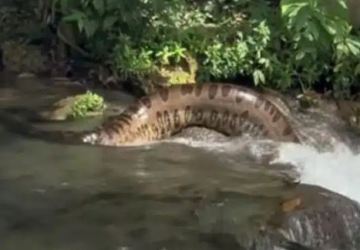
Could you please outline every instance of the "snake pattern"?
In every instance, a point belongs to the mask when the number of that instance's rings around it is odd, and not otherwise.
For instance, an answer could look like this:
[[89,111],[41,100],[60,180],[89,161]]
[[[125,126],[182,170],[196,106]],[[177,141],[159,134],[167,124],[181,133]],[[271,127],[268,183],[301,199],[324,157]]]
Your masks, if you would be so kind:
[[81,137],[82,142],[97,145],[117,146],[135,144],[140,144],[169,137],[187,127],[194,126],[200,126],[215,130],[229,136],[239,136],[245,134],[258,138],[267,138],[280,141],[299,142],[298,138],[286,115],[266,96],[248,88],[232,84],[216,83],[206,83],[202,84],[192,84],[176,85],[159,90],[151,95],[140,98],[119,115],[111,117],[93,131],[88,132]]
[[89,131],[64,131],[42,130],[27,123],[12,119],[0,113],[0,122],[11,130],[18,133],[35,138],[69,144],[84,144],[110,146],[125,146],[140,145],[170,137],[185,128],[193,126],[203,127],[217,131],[228,136],[240,136],[246,134],[256,138],[272,139],[277,141],[292,142],[300,142],[299,137],[289,121],[288,114],[275,100],[268,95],[239,85],[220,83],[205,83],[203,84],[190,84],[176,85],[161,89],[154,93],[140,98],[127,107],[121,114],[109,117],[99,126]]

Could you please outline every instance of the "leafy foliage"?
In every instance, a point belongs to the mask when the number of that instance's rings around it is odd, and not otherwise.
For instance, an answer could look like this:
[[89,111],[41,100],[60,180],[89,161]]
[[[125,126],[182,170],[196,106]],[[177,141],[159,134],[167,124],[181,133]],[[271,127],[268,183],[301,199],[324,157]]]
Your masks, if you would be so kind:
[[77,99],[72,107],[70,117],[75,118],[80,118],[84,117],[91,112],[100,112],[104,110],[105,106],[104,101],[102,97],[96,94],[89,91],[88,91],[83,95],[81,96]]
[[308,88],[324,74],[328,82],[332,82],[336,90],[336,94],[348,95],[350,85],[355,84],[358,78],[360,65],[357,59],[360,55],[360,37],[351,34],[352,28],[347,19],[347,8],[345,0],[330,1],[310,0],[283,0],[281,9],[287,30],[294,34],[287,37],[290,44],[290,51],[295,55],[291,60],[298,81]]
[[360,55],[360,36],[354,32],[347,18],[347,8],[345,0],[281,0],[279,6],[271,6],[267,0],[210,0],[198,1],[176,0],[137,0],[129,1],[107,0],[55,0],[64,15],[64,20],[75,24],[85,40],[85,46],[98,58],[109,63],[117,73],[125,77],[147,75],[162,65],[177,65],[187,54],[196,58],[200,67],[198,74],[198,80],[207,80],[213,78],[233,78],[240,75],[252,77],[254,84],[264,85],[285,89],[293,87],[310,88],[319,83],[335,90],[338,95],[349,95],[351,87],[359,83],[360,64],[357,59]]

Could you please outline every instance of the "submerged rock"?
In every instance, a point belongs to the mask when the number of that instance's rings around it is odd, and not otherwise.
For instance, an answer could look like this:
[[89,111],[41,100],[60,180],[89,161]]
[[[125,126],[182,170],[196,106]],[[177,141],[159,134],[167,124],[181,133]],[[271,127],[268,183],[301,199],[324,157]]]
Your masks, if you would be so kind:
[[[72,114],[75,103],[82,98],[83,95],[74,95],[76,96],[72,96],[66,97],[56,102],[51,106],[45,110],[42,111],[38,113],[39,116],[42,120],[47,121],[60,121],[68,119]],[[86,113],[86,116],[92,116],[101,115],[102,113],[101,111],[98,111],[94,112],[90,112]]]
[[[264,250],[279,250],[283,249],[294,250],[303,250],[307,249],[320,250],[351,250],[360,249],[360,205],[356,202],[341,195],[319,187],[307,185],[299,185],[289,193],[288,198],[283,201],[278,201],[270,202],[257,211],[253,209],[253,214],[247,218],[248,222],[244,224],[243,214],[228,211],[242,211],[247,204],[245,202],[238,203],[229,199],[220,206],[214,205],[206,208],[206,213],[198,212],[200,221],[209,220],[203,229],[205,237],[210,245],[216,237],[217,244],[224,242],[218,238],[222,235],[226,235],[226,239],[232,238],[232,245],[238,245],[239,249]],[[222,215],[211,219],[205,217],[209,215],[210,210],[212,215]]]

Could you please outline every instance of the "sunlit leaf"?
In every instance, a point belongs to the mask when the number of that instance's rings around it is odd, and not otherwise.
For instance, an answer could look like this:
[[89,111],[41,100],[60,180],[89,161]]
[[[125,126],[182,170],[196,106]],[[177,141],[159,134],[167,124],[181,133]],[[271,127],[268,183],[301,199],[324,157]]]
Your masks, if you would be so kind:
[[308,5],[308,1],[304,0],[282,0],[281,3],[281,12],[283,16],[288,16],[290,17],[295,16],[300,9]]
[[253,73],[253,77],[255,85],[259,85],[261,83],[265,83],[265,77],[262,71],[257,69],[255,69]]
[[296,54],[295,59],[298,61],[302,60],[305,56],[305,52],[303,51],[301,51]]
[[346,42],[347,46],[349,50],[353,55],[358,56],[360,53],[360,44],[356,41],[349,39],[347,39]]
[[359,64],[357,64],[356,68],[355,66],[354,74],[356,75],[360,75],[360,62]]

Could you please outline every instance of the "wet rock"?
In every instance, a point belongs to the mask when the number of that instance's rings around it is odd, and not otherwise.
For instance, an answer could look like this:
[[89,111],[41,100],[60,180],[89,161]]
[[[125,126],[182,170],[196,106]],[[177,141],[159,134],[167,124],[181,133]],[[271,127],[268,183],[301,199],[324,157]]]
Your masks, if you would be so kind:
[[212,234],[205,234],[200,236],[202,239],[218,249],[237,250],[247,250],[241,246],[241,245],[234,235],[230,234],[214,233]]
[[[50,121],[61,121],[66,120],[71,117],[75,103],[81,98],[83,98],[84,94],[79,94],[77,95],[69,96],[62,98],[51,105],[46,107],[41,111],[37,113],[35,120]],[[94,91],[97,95],[103,97],[105,104],[105,108],[100,111],[90,111],[86,113],[85,117],[90,117],[104,115],[108,116],[120,114],[126,107],[132,98],[129,96],[119,92],[105,91]]]
[[7,41],[2,44],[3,56],[3,63],[7,70],[19,73],[27,73],[36,74],[44,72],[48,70],[49,62],[46,56],[45,57],[38,47],[15,41]]
[[343,119],[353,128],[360,132],[360,102],[358,101],[338,100],[336,103],[338,110],[337,109],[337,114]]
[[[240,246],[244,249],[259,250],[283,249],[294,250],[332,250],[351,250],[360,249],[360,205],[356,202],[341,195],[319,187],[306,185],[299,185],[294,188],[280,200],[274,198],[273,203],[264,204],[258,211],[254,210],[252,215],[245,219],[241,211],[248,205],[244,202],[241,208],[241,203],[237,203],[228,198],[226,202],[222,201],[221,206],[215,205],[210,207],[206,207],[207,213],[197,213],[202,221],[208,220],[207,225],[203,229],[208,238],[212,235],[216,235],[218,242],[223,242],[218,239],[221,235],[226,235],[227,240],[229,234],[233,236],[231,240]],[[209,214],[209,208],[213,216],[222,215],[211,219],[205,217]],[[238,214],[231,211],[238,211]]]
[[32,73],[26,72],[22,72],[24,73],[21,73],[17,76],[20,78],[32,78],[36,76]]
[[322,99],[322,96],[315,92],[311,91],[307,91],[303,93],[298,95],[297,98],[300,108],[305,109],[307,109],[313,107],[318,107]]
[[[20,78],[12,73],[10,77],[1,73],[1,79],[3,79],[4,83],[11,82],[11,84],[4,85],[0,94],[0,102],[3,110],[24,118],[29,121],[36,122],[41,122],[62,121],[66,120],[71,112],[72,106],[79,97],[86,92],[86,88],[79,83],[68,79],[60,79],[31,77]],[[106,108],[103,112],[88,113],[88,117],[93,117],[101,123],[101,118],[97,119],[95,116],[102,115],[106,116],[120,114],[135,98],[123,92],[98,89],[94,89],[91,91],[105,98]],[[58,123],[59,126],[65,123]]]
[[319,187],[305,185],[301,185],[296,188],[294,195],[302,201],[301,207],[297,206],[293,211],[283,211],[284,219],[282,225],[278,230],[288,239],[297,242],[314,249],[336,249],[343,250],[360,248],[360,205],[356,202],[343,196]]
[[[75,105],[76,101],[83,97],[81,96],[83,95],[74,95],[76,96],[72,96],[66,97],[56,102],[50,107],[38,113],[40,119],[46,121],[60,121],[68,119],[72,113],[73,106]],[[102,114],[102,112],[89,112],[85,115],[90,116],[94,116]]]

